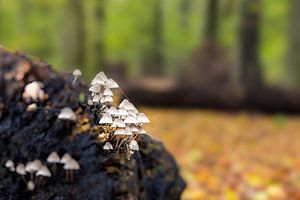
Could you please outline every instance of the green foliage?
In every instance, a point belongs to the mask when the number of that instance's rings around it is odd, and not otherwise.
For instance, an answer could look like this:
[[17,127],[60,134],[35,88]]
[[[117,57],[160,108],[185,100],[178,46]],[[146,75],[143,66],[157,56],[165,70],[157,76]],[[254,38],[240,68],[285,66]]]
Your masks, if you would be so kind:
[[[103,66],[98,66],[98,53],[95,49],[95,45],[99,40],[100,36],[104,36],[105,58],[110,63],[127,63],[128,75],[135,76],[140,75],[143,56],[157,45],[152,42],[154,11],[154,0],[108,0],[104,1],[92,0],[85,0],[83,8],[85,17],[83,26],[85,35],[84,66],[79,66],[88,74],[86,78],[90,78],[95,72],[100,70]],[[69,69],[79,67],[66,65],[66,45],[70,45],[64,39],[65,35],[72,37],[70,27],[71,19],[68,11],[71,0],[14,0],[10,1],[0,0],[0,44],[11,49],[19,49],[43,58],[58,68]],[[203,37],[203,28],[205,23],[206,1],[190,0],[163,0],[163,50],[165,62],[165,71],[169,76],[174,76],[180,72],[194,48],[201,44]],[[283,67],[286,42],[286,28],[287,2],[278,0],[265,0],[261,9],[262,13],[261,44],[260,53],[264,69],[265,76],[268,82],[276,83],[280,80],[281,68]],[[220,43],[227,48],[229,56],[235,60],[237,41],[240,10],[239,1],[235,0],[219,1],[219,31],[218,36]],[[98,25],[95,13],[95,4],[105,2],[106,13],[104,26]]]

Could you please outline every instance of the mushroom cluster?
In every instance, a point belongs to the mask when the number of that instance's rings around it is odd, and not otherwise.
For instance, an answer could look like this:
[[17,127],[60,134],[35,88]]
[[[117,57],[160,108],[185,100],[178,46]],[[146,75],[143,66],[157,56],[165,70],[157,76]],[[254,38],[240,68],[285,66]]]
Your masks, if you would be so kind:
[[47,178],[51,178],[55,173],[56,175],[57,165],[63,165],[63,169],[66,170],[66,180],[73,182],[73,171],[79,170],[80,166],[78,162],[67,153],[66,152],[61,159],[58,154],[54,150],[48,157],[46,161],[51,165],[51,171],[42,161],[38,159],[30,161],[25,164],[19,163],[15,165],[14,161],[10,160],[6,160],[5,166],[9,171],[14,172],[20,176],[26,184],[28,191],[34,191],[38,186],[42,185],[43,181]]
[[46,94],[42,88],[43,88],[43,84],[42,83],[37,81],[32,81],[34,82],[29,83],[26,85],[25,85],[23,94],[22,95],[23,98],[26,103],[27,101],[27,103],[31,101],[35,102],[42,101],[48,98],[48,95]]
[[120,87],[113,79],[107,77],[104,72],[99,72],[94,78],[91,83],[89,90],[91,93],[91,97],[88,101],[88,105],[92,111],[93,110],[95,115],[99,117],[99,123],[102,128],[100,133],[97,136],[98,140],[104,144],[103,149],[109,151],[125,151],[129,158],[135,151],[139,151],[139,147],[136,138],[139,134],[145,134],[146,132],[142,126],[147,123],[151,123],[149,119],[144,113],[140,113],[136,107],[127,99],[124,99],[118,106],[114,105],[113,95],[114,95],[112,90]]

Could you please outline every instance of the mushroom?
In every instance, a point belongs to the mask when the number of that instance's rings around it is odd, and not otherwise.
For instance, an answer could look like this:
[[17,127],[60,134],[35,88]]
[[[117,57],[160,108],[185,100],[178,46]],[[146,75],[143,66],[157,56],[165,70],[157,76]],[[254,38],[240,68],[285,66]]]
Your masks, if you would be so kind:
[[58,119],[72,121],[76,121],[77,117],[76,119],[76,115],[72,109],[68,107],[66,107],[61,110],[59,116],[58,114]]
[[90,92],[96,93],[100,93],[102,88],[103,87],[99,84],[94,84],[96,85],[92,85],[89,89]]
[[139,134],[146,134],[146,132],[144,128],[140,127],[139,130]]
[[133,151],[139,151],[139,146],[136,140],[132,140],[129,145],[129,149]]
[[139,124],[150,123],[150,121],[148,117],[143,113],[138,113],[137,118],[137,120]]
[[113,93],[111,89],[109,88],[105,88],[103,92],[103,95],[106,96],[113,96]]
[[130,115],[129,115],[125,118],[124,123],[127,124],[137,124],[138,121],[137,120],[134,116]]
[[51,177],[52,175],[50,171],[47,166],[43,165],[37,172],[36,174],[37,178],[37,180],[35,182],[38,186],[39,184],[43,179],[43,177]]
[[60,162],[62,164],[66,164],[68,161],[69,160],[73,158],[69,155],[71,154],[65,153],[61,159]]
[[105,85],[105,81],[106,82],[108,78],[106,76],[104,72],[99,72],[94,78],[91,83],[91,85],[99,84],[101,85]]
[[111,143],[110,142],[106,142],[104,146],[103,147],[104,150],[113,150],[113,147]]
[[79,69],[75,69],[73,72],[73,73],[74,78],[72,83],[74,86],[77,80],[82,74],[82,73]]
[[125,108],[121,108],[119,109],[118,110],[118,114],[120,118],[125,118],[128,114],[127,110],[123,109]]
[[15,170],[15,165],[13,161],[11,160],[7,160],[5,164],[6,169],[7,168],[12,172],[16,171]]
[[102,117],[99,122],[99,124],[112,124],[113,122],[111,115],[107,113],[105,113]]
[[103,96],[100,101],[102,104],[108,103],[112,103],[113,102],[113,98],[110,96]]
[[27,106],[27,111],[30,112],[35,112],[37,109],[37,104],[35,103],[33,103]]
[[47,159],[47,162],[51,164],[53,164],[53,173],[56,174],[56,167],[57,163],[60,163],[60,158],[56,151],[54,151],[50,154],[49,155]]
[[96,96],[95,94],[92,100],[92,102],[97,103],[99,103],[101,98],[101,95],[96,94]]
[[36,102],[37,101],[46,99],[47,97],[46,93],[42,90],[43,85],[42,83],[37,81],[32,81],[34,82],[29,83],[25,86],[24,91],[22,95],[24,100],[27,102],[31,101],[29,100],[31,99]]
[[21,163],[17,165],[16,168],[16,173],[22,177],[22,178],[25,182],[26,183],[27,182],[25,178],[26,172],[24,164]]
[[27,185],[27,189],[30,191],[33,191],[35,189],[35,185],[33,181],[28,181]]
[[66,178],[68,181],[70,176],[70,181],[73,182],[73,171],[76,170],[80,170],[80,166],[78,162],[74,159],[68,159],[63,168],[66,170]]
[[119,114],[118,113],[118,109],[117,111],[116,107],[112,106],[106,111],[111,115],[114,116],[118,116]]
[[110,78],[106,81],[106,86],[112,89],[117,88],[119,88],[119,86],[116,81]]
[[114,123],[110,126],[113,128],[125,128],[126,126],[123,120],[117,118],[112,122]]
[[25,167],[25,171],[30,173],[30,180],[33,180],[33,173],[37,171],[41,168],[42,164],[40,160],[35,160],[31,162],[28,162]]

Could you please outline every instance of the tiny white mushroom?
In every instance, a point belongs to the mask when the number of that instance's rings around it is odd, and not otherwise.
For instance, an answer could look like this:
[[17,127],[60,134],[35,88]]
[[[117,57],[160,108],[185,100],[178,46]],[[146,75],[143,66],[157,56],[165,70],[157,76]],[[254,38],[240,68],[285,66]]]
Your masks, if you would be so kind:
[[118,115],[122,117],[124,117],[128,115],[128,113],[126,109],[122,108],[121,108],[119,109],[118,110]]
[[92,100],[94,103],[99,103],[101,98],[101,95],[96,95],[98,94],[94,95],[94,96]]
[[146,134],[146,132],[144,128],[140,127],[139,130],[139,134]]
[[35,182],[38,186],[43,179],[43,177],[51,177],[52,175],[50,171],[47,166],[44,166],[44,165],[37,171],[36,175],[37,177]]
[[119,86],[116,81],[110,78],[110,80],[109,78],[106,82],[106,86],[112,89],[117,88],[119,88]]
[[13,172],[14,170],[15,172],[15,165],[13,161],[11,160],[7,160],[5,164],[5,167],[9,169],[9,170]]
[[117,118],[112,122],[114,123],[110,126],[113,128],[125,128],[126,126],[123,120]]
[[77,117],[76,119],[76,115],[72,109],[68,107],[66,107],[61,110],[59,116],[58,114],[58,119],[64,120],[75,121],[76,121]]
[[26,175],[26,172],[24,164],[21,163],[17,165],[16,169],[16,173],[23,176]]
[[60,158],[56,151],[55,151],[50,154],[49,155],[47,158],[47,162],[51,164],[53,164],[53,171],[55,175],[56,173],[56,166],[57,168],[56,164],[59,163],[60,163]]
[[113,102],[113,98],[110,96],[103,96],[100,101],[102,103],[109,103]]
[[24,91],[22,95],[24,100],[27,101],[29,101],[31,99],[34,101],[43,100],[47,98],[47,96],[43,90],[43,88],[42,90],[43,85],[42,83],[37,81],[32,81],[34,82],[29,83],[25,86]]
[[65,171],[66,169],[66,179],[69,180],[69,171],[70,173],[70,179],[72,183],[73,181],[73,171],[76,170],[80,170],[80,166],[78,162],[74,159],[69,159],[65,164],[63,168],[64,168]]
[[96,85],[92,85],[89,89],[90,92],[96,93],[100,93],[102,88],[103,87],[99,84],[94,84]]
[[110,115],[114,116],[118,116],[118,112],[116,108],[113,106],[111,106],[107,111]]
[[37,109],[37,104],[35,103],[33,103],[27,106],[27,111],[30,112],[35,112]]
[[138,122],[136,118],[133,116],[129,115],[125,118],[124,123],[127,124],[136,124]]
[[125,129],[117,129],[114,131],[114,135],[125,135]]
[[111,89],[109,88],[105,88],[103,92],[103,95],[106,96],[113,96],[113,93]]
[[132,140],[129,145],[129,149],[134,151],[138,151],[139,150],[139,146],[136,140]]
[[103,147],[104,150],[113,150],[113,147],[111,143],[110,142],[106,142],[104,146]]
[[28,181],[27,185],[27,189],[30,191],[33,191],[35,189],[35,185],[33,181]]
[[62,158],[61,157],[60,163],[65,164],[69,161],[68,160],[72,159],[73,158],[69,155],[71,154],[65,153]]
[[106,113],[101,117],[101,118],[99,122],[99,124],[112,124],[113,122],[113,120],[110,114]]
[[150,121],[148,117],[143,113],[138,113],[137,118],[138,123],[145,124],[146,123],[150,123]]
[[139,128],[136,126],[131,126],[130,129],[132,133],[138,133],[139,132]]
[[79,77],[83,74],[82,73],[79,69],[75,69],[73,72],[74,79],[73,80],[72,84],[74,85]]

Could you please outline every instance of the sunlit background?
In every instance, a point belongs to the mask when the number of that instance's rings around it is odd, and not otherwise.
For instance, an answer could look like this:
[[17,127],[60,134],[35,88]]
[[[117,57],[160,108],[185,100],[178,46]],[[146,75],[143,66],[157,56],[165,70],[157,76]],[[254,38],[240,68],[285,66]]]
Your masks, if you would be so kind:
[[291,114],[300,113],[299,93],[300,89],[300,2],[296,0],[283,1],[267,0],[0,0],[0,44],[11,50],[19,50],[43,59],[59,70],[70,72],[79,67],[83,73],[83,77],[87,82],[101,69],[118,80],[130,99],[138,104],[152,120],[152,124],[147,127],[152,136],[161,140],[178,161],[183,175],[188,184],[182,199],[252,199],[256,200],[275,199],[300,199],[300,116]]

